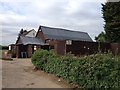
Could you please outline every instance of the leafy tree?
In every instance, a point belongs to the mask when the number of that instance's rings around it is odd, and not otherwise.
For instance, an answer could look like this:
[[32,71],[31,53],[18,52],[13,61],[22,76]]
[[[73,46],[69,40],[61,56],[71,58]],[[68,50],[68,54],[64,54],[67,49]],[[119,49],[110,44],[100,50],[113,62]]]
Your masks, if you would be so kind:
[[[105,33],[105,35],[103,35],[106,42],[118,42],[119,44],[120,40],[120,1],[118,2],[107,2],[104,4],[102,4],[103,20],[104,18],[105,23],[104,27]],[[100,37],[102,35],[98,35],[99,37],[97,37],[97,39],[102,37]]]
[[106,33],[102,32],[96,37],[95,36],[95,40],[98,42],[106,42],[105,38],[105,34]]

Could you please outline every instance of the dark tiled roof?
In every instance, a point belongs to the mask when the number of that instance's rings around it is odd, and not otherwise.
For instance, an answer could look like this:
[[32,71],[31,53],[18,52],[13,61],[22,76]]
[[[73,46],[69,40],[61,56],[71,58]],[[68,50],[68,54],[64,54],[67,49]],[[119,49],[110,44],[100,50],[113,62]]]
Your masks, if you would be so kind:
[[20,38],[21,42],[17,43],[20,44],[27,45],[28,44],[41,45],[45,45],[45,44],[42,40],[37,38],[38,37],[30,37],[24,36],[20,36]]
[[87,34],[89,33],[77,31],[66,30],[66,29],[55,28],[43,26],[40,26],[42,31],[43,31],[44,34],[46,38],[51,39],[64,40],[71,40],[84,41],[93,41],[89,35]]

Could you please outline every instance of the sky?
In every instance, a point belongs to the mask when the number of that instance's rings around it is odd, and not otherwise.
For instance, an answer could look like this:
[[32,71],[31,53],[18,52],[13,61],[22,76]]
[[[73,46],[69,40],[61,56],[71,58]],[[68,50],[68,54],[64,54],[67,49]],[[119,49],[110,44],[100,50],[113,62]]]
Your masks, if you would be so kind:
[[14,43],[15,43],[16,40],[18,36],[18,34],[21,29],[22,28],[28,30],[35,29],[37,32],[39,25],[40,25],[52,27],[63,28],[65,29],[78,31],[87,32],[94,41],[95,36],[97,36],[100,32],[104,31],[104,21],[102,17],[102,13],[101,8],[102,8],[101,3],[103,3],[106,1],[104,0],[0,0],[0,37],[2,40],[2,45],[8,45]]

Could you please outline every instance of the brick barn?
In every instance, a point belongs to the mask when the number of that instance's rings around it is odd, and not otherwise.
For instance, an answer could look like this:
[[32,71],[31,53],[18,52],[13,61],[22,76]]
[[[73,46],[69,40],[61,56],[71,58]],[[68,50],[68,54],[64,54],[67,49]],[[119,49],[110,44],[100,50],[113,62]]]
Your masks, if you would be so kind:
[[120,53],[120,44],[117,44],[94,42],[88,34],[89,33],[84,32],[68,30],[59,28],[48,27],[44,26],[39,26],[37,33],[35,32],[37,31],[31,30],[29,31],[24,33],[18,37],[18,38],[15,45],[16,57],[19,58],[30,58],[36,49],[37,50],[39,47],[40,49],[49,50],[47,51],[51,50],[55,52],[56,54],[60,55],[64,55],[69,52],[75,55],[86,55],[96,53],[100,50],[103,52],[105,52],[112,51],[115,55]]
[[45,45],[45,44],[42,40],[35,37],[21,36],[20,36],[17,41],[16,44],[16,57],[19,58],[30,58],[36,49],[41,48],[39,47]]
[[59,28],[55,28],[43,26],[40,26],[36,35],[37,38],[42,39],[44,43],[48,45],[49,50],[53,50],[56,54],[61,55],[67,54],[66,53],[66,49],[67,51],[66,46],[69,45],[73,45],[71,44],[75,41],[82,41],[89,42],[93,42],[91,38],[88,34],[89,33],[77,31],[73,31]]
[[19,36],[17,39],[15,46],[16,59],[17,58],[30,58],[36,49],[40,48],[40,46],[45,45],[43,41],[42,40],[37,38],[36,35],[36,31],[33,29],[29,31],[23,30],[25,31],[21,34]]

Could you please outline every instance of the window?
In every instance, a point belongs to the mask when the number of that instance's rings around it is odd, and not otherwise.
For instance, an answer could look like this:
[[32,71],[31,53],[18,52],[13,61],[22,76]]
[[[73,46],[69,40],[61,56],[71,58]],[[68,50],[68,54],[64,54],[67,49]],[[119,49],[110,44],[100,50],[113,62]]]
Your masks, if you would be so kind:
[[86,48],[86,46],[83,47]]
[[9,46],[9,50],[11,50],[11,46]]
[[50,46],[50,49],[54,49],[54,46]]
[[34,50],[37,50],[37,46],[34,46]]
[[35,33],[33,33],[33,36],[35,36]]
[[72,40],[67,40],[66,43],[68,45],[72,45]]

